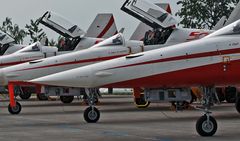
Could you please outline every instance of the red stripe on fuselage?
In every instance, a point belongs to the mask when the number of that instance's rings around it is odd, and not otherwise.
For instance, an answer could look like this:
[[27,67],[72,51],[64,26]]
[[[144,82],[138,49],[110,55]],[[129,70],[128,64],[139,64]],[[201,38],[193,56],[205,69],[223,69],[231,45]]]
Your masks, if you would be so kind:
[[54,67],[68,65],[70,65],[84,63],[96,62],[101,61],[109,60],[124,56],[129,55],[127,54],[123,54],[125,55],[110,56],[106,57],[96,58],[81,60],[77,61],[67,62],[56,64],[49,65],[36,67],[24,69],[18,70],[15,71],[22,71],[29,70],[40,69]]
[[0,64],[0,67],[5,67],[19,64],[29,62],[34,60],[25,60],[27,61],[22,61],[12,62]]
[[[115,88],[131,88],[135,87],[154,88],[178,88],[182,87],[203,86],[227,86],[232,85],[232,86],[236,85],[240,83],[240,72],[239,74],[240,66],[240,60],[236,60],[231,62],[227,65],[223,63],[220,63],[202,66],[191,68],[175,71],[149,76],[147,76],[140,78],[109,84],[108,84],[102,87],[107,88],[111,87]],[[226,71],[224,71],[224,65],[226,65]]]
[[114,21],[114,17],[112,15],[108,23],[101,33],[96,37],[98,38],[102,38],[111,27],[113,25]]
[[121,68],[131,67],[135,66],[151,64],[164,62],[173,61],[177,61],[186,59],[190,59],[206,57],[213,56],[221,55],[225,55],[237,53],[240,53],[240,48],[234,48],[236,49],[223,50],[208,52],[201,53],[195,54],[187,54],[182,56],[178,56],[167,58],[160,59],[149,61],[133,64],[125,65],[111,68],[105,69],[105,70]]

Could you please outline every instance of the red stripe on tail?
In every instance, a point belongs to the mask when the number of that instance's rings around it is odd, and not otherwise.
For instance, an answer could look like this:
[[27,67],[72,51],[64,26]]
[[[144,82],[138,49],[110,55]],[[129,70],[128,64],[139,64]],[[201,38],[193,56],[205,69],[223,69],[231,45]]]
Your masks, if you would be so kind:
[[113,25],[114,21],[114,17],[112,15],[108,23],[101,33],[96,37],[98,38],[102,38],[111,27]]

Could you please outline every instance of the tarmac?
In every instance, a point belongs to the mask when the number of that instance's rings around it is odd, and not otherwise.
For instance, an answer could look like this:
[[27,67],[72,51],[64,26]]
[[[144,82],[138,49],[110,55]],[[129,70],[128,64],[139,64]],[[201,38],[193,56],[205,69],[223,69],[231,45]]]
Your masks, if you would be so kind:
[[197,120],[203,113],[197,110],[171,111],[169,103],[152,103],[147,109],[139,109],[134,106],[132,96],[104,96],[100,100],[100,104],[96,107],[101,111],[101,116],[99,122],[90,124],[85,122],[83,118],[83,110],[88,107],[82,103],[81,100],[75,99],[72,104],[62,104],[59,100],[55,101],[38,101],[33,98],[28,101],[19,101],[22,105],[22,112],[18,115],[10,115],[7,109],[8,101],[0,101],[0,141],[80,141],[132,141],[197,141],[239,141],[240,129],[240,114],[235,109],[234,104],[223,103],[223,104],[214,106],[212,110],[212,114],[216,119],[218,123],[218,130],[215,136],[211,137],[202,137],[198,135],[195,129],[195,125]]

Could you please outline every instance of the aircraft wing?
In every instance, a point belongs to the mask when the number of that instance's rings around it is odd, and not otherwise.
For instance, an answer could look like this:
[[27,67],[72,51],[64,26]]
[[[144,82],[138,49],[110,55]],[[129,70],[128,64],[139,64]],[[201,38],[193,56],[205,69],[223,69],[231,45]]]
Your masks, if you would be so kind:
[[61,35],[65,37],[72,38],[82,37],[85,36],[85,32],[76,25],[73,24],[68,21],[62,17],[52,12],[48,11],[39,19],[39,21],[38,22],[44,25],[53,30]]
[[162,8],[154,4],[150,3],[149,3],[146,1],[130,0],[126,0],[121,9],[122,10],[127,13],[138,19],[144,23],[148,25],[153,28],[161,28],[159,27],[167,28],[176,25],[178,22],[175,17],[172,16],[172,15]]

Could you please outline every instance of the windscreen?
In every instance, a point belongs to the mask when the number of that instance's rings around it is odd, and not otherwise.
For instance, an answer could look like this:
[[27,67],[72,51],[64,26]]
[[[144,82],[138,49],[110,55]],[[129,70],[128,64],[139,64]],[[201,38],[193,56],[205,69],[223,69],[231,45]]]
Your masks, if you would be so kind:
[[223,29],[218,30],[211,34],[207,36],[206,37],[206,38],[216,36],[227,35],[231,35],[240,34],[240,20],[237,21],[229,25],[222,28]]
[[37,43],[34,43],[14,53],[17,53],[30,52],[40,52],[41,50],[41,46],[40,42],[35,42]]
[[107,39],[106,39],[103,41],[99,43],[92,47],[96,47],[111,46],[125,46],[125,41],[123,35],[120,33],[119,33],[115,35]]

